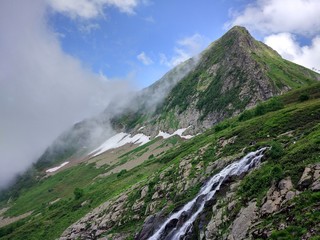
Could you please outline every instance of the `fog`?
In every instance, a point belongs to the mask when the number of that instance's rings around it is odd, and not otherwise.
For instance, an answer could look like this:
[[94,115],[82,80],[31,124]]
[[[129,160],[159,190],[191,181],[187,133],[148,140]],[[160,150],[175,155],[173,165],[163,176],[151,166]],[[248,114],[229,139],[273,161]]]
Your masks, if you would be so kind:
[[113,81],[105,79],[85,68],[79,60],[63,52],[56,34],[49,28],[46,19],[47,10],[44,0],[34,0],[30,1],[22,0],[2,0],[0,6],[0,115],[0,188],[4,187],[17,174],[24,170],[41,155],[48,145],[58,136],[76,122],[88,117],[94,116],[103,110],[111,100],[127,91],[129,85],[124,81]]

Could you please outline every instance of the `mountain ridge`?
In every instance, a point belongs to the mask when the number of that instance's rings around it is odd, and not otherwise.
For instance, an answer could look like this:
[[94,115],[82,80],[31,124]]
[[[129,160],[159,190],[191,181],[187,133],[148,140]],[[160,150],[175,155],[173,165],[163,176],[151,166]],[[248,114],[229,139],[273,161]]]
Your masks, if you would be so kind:
[[[173,215],[194,200],[193,208],[186,208],[179,217],[172,218],[159,239],[167,239],[195,213],[199,212],[183,234],[183,239],[278,239],[282,237],[288,239],[310,239],[320,234],[318,210],[320,183],[319,175],[320,129],[320,84],[316,73],[282,59],[275,51],[252,38],[245,28],[235,27],[208,47],[199,58],[187,61],[184,66],[189,71],[180,75],[179,67],[171,71],[159,82],[137,97],[129,100],[138,103],[131,108],[120,104],[123,109],[108,109],[98,117],[76,124],[73,129],[83,129],[72,136],[73,130],[63,135],[67,143],[77,142],[74,146],[66,146],[37,164],[44,164],[33,170],[31,178],[22,178],[20,188],[15,186],[0,201],[0,215],[0,222],[13,219],[20,220],[0,227],[0,239],[7,239],[94,239],[103,238],[119,240],[149,238]],[[87,154],[80,151],[88,144],[91,125],[98,121],[103,126],[109,126],[109,119],[116,128],[114,134],[127,144],[88,156],[78,162],[69,157],[55,158],[66,153],[71,156]],[[251,166],[243,157],[263,151],[262,162],[246,174],[230,175],[218,183],[221,188],[206,200],[199,192],[206,183],[220,172],[242,159]],[[170,89],[163,101],[155,101],[155,105],[148,105],[146,101],[155,94],[164,82],[170,83],[162,89]],[[47,168],[62,161],[70,161],[66,166],[52,173],[44,173]],[[136,137],[138,133],[148,138],[148,142],[138,146]],[[199,134],[181,139],[182,131]],[[114,110],[118,114],[113,120],[106,117]],[[214,190],[219,185],[213,184],[209,189]],[[122,110],[132,112],[123,114]],[[179,132],[172,137],[172,132]],[[64,151],[70,149],[74,152]]]

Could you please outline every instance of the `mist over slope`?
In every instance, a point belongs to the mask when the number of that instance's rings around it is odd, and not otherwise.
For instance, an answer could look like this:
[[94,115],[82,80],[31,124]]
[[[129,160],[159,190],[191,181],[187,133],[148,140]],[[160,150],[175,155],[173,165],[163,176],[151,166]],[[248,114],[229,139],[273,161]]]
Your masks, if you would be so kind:
[[0,109],[1,113],[0,128],[1,135],[0,146],[1,157],[0,178],[0,188],[4,187],[17,174],[28,168],[61,133],[80,120],[100,113],[114,97],[127,91],[129,84],[124,81],[109,81],[94,73],[75,58],[65,53],[62,49],[57,35],[49,25],[46,17],[48,13],[46,2],[41,0],[29,1],[6,1],[1,1],[0,14],[0,29],[1,33],[0,44]]
[[66,160],[71,157],[79,157],[87,153],[100,143],[118,132],[137,133],[137,129],[144,128],[141,132],[148,136],[154,137],[161,131],[172,133],[180,128],[188,128],[188,133],[195,134],[201,132],[228,117],[233,116],[273,96],[281,94],[291,89],[315,82],[319,79],[319,74],[303,67],[282,59],[280,55],[264,44],[255,40],[245,28],[236,26],[219,39],[214,42],[204,51],[197,56],[186,61],[171,70],[155,83],[139,92],[130,94],[123,98],[118,98],[110,103],[106,109],[95,117],[80,122],[64,133],[43,153],[35,166],[41,169]]

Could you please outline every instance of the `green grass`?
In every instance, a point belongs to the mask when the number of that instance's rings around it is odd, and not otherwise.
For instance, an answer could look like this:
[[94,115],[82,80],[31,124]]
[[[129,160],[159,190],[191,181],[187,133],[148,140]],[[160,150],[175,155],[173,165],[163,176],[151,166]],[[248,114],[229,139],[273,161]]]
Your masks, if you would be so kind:
[[[30,239],[54,239],[60,236],[63,230],[85,214],[93,208],[124,191],[136,183],[145,180],[148,176],[159,168],[160,164],[149,161],[140,166],[119,176],[116,174],[94,181],[91,180],[102,171],[90,165],[81,165],[68,169],[45,180],[38,185],[21,195],[15,202],[12,208],[8,210],[7,215],[17,215],[32,210],[35,212],[27,221],[21,220],[21,227],[18,222],[0,229],[0,239],[25,239],[26,235]],[[73,192],[76,187],[83,189],[83,195],[78,199],[74,199]],[[54,200],[61,196],[61,200],[52,205],[47,204]],[[82,207],[81,203],[88,200],[88,204]],[[10,232],[10,228],[14,230],[9,234],[1,235]],[[11,226],[19,226],[17,229]],[[54,189],[51,191],[47,190]]]
[[[159,157],[152,157],[141,165],[129,171],[124,171],[120,174],[113,174],[103,178],[93,179],[106,170],[89,165],[82,164],[68,169],[48,178],[42,180],[27,191],[21,193],[19,198],[13,202],[12,207],[6,214],[11,216],[21,214],[33,210],[34,212],[30,217],[0,229],[0,239],[25,239],[25,235],[30,239],[56,239],[69,226],[93,208],[125,191],[135,184],[142,183],[149,186],[149,191],[145,199],[145,204],[140,213],[142,217],[139,221],[132,220],[133,212],[124,213],[123,220],[127,223],[121,227],[113,228],[110,232],[128,232],[133,236],[143,222],[146,207],[155,191],[154,187],[162,181],[176,182],[179,176],[179,164],[181,160],[187,157],[191,159],[193,168],[200,162],[205,166],[218,159],[254,150],[263,146],[268,146],[272,148],[268,151],[261,167],[245,177],[242,182],[237,193],[243,204],[252,199],[257,199],[259,203],[273,182],[290,175],[295,185],[307,164],[320,162],[319,154],[320,150],[320,100],[316,91],[311,90],[314,86],[306,87],[279,98],[284,105],[278,109],[271,108],[254,115],[247,119],[236,117],[224,121],[202,134],[174,146]],[[315,222],[319,222],[319,213],[311,211],[319,201],[319,193],[307,192],[299,195],[293,212],[295,221],[290,222],[290,228],[283,231],[274,231],[272,237],[276,239],[296,239],[302,236]],[[186,192],[177,193],[173,191],[168,193],[169,204],[167,212],[184,204],[198,193],[201,183],[190,187]],[[237,135],[233,144],[228,144],[222,149],[218,142],[222,138],[227,139]],[[129,193],[129,203],[134,203],[140,196],[139,191]],[[144,152],[149,146],[142,146],[136,150],[122,156],[123,157]],[[73,193],[76,187],[83,190],[83,194],[76,200]],[[299,102],[299,96],[306,93],[311,96],[309,100]],[[269,222],[285,219],[287,214],[265,220]],[[164,175],[164,179],[160,181],[160,172],[167,170],[170,165],[171,170]],[[293,130],[293,136],[279,135]],[[167,205],[165,200],[158,206],[158,210]],[[60,197],[60,201],[52,205],[47,204]],[[201,149],[207,145],[204,155],[200,155]],[[192,177],[196,177],[197,172],[192,169]],[[308,221],[303,221],[303,216],[308,216]],[[80,206],[84,201],[88,201],[86,205]],[[214,174],[219,169],[215,169],[210,175]],[[294,231],[293,236],[287,234]],[[251,111],[257,111],[256,107]]]

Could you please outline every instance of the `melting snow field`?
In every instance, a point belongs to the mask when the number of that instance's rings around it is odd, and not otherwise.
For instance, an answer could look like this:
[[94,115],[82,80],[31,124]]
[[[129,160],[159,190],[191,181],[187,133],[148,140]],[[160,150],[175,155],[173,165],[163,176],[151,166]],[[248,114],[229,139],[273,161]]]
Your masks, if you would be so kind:
[[47,173],[51,173],[56,171],[69,163],[70,162],[65,162],[60,165],[56,167],[48,169],[49,170],[46,170]]
[[179,129],[175,131],[175,132],[171,134],[164,132],[163,132],[160,130],[158,135],[155,137],[163,137],[165,139],[169,138],[175,135],[177,135],[181,137],[182,138],[186,139],[190,139],[194,136],[190,135],[187,135],[183,136],[182,134],[188,129],[186,128],[182,128],[184,129]]
[[96,156],[108,150],[120,147],[125,145],[126,144],[131,143],[136,144],[140,144],[140,146],[150,141],[150,137],[143,134],[137,134],[131,137],[131,134],[129,134],[121,132],[115,135],[107,140],[100,146],[89,154],[95,154],[92,156]]
[[[89,153],[89,155],[93,154],[93,157],[98,155],[108,150],[118,148],[125,145],[129,143],[143,145],[148,142],[150,141],[150,137],[140,133],[133,136],[130,134],[121,132],[113,136],[108,139],[96,149]],[[165,139],[169,138],[175,135],[177,135],[184,139],[189,139],[193,137],[192,135],[187,135],[183,136],[182,134],[188,129],[186,128],[182,128],[184,129],[179,129],[174,132],[174,133],[170,134],[165,132],[159,131],[159,134],[155,137],[162,137]],[[142,127],[138,130],[141,130],[145,127]]]

